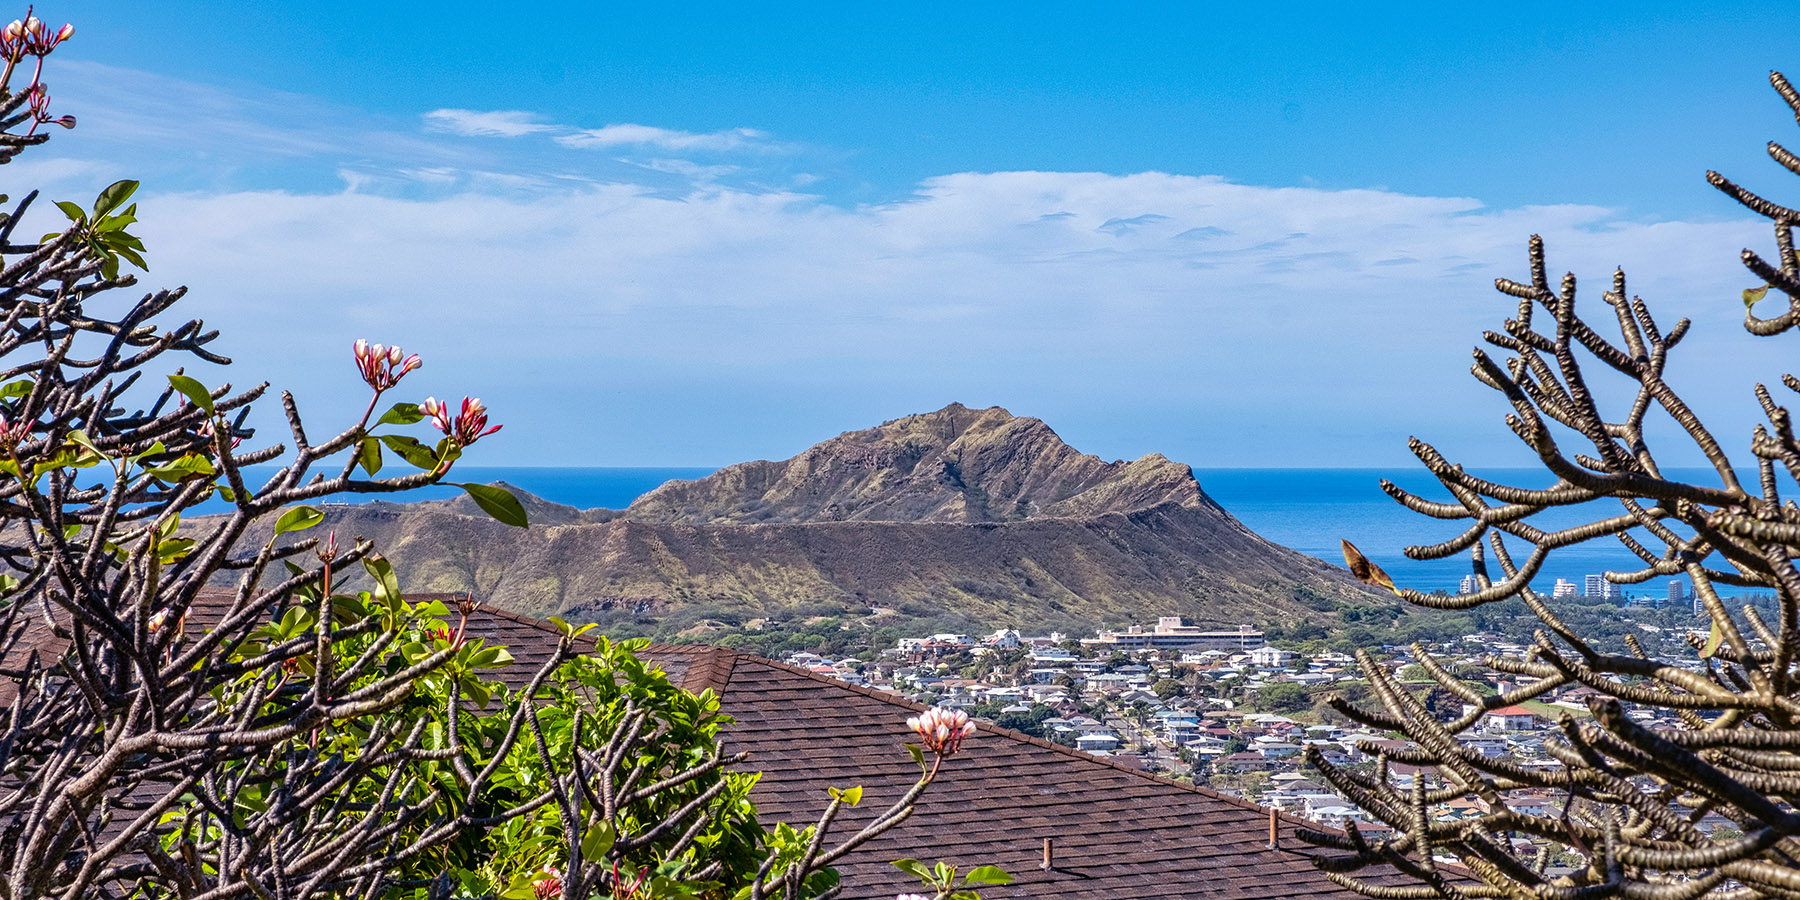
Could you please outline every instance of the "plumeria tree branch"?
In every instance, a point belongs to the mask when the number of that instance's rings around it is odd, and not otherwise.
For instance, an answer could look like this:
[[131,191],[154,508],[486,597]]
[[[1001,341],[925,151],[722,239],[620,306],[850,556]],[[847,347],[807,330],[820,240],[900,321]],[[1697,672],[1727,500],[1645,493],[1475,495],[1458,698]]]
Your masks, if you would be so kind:
[[[178,360],[226,364],[201,321],[161,324],[184,290],[129,294],[144,263],[131,180],[101,190],[90,207],[58,202],[69,226],[28,242],[15,227],[38,197],[30,193],[0,219],[0,607],[0,898],[136,896],[299,898],[389,891],[408,861],[467,839],[475,818],[493,819],[494,771],[467,763],[518,744],[529,717],[505,714],[475,726],[464,706],[511,702],[482,672],[506,663],[504,651],[444,636],[447,607],[404,599],[389,564],[365,541],[318,540],[305,534],[323,518],[304,501],[340,492],[395,492],[442,480],[466,448],[494,428],[472,428],[427,445],[404,431],[425,417],[406,402],[375,418],[378,404],[421,360],[359,340],[352,356],[372,395],[363,418],[328,439],[311,441],[291,394],[280,395],[293,443],[256,446],[245,417],[269,387],[206,386]],[[75,33],[71,25],[53,30],[30,13],[0,31],[0,163],[46,139],[42,124],[75,125],[73,117],[53,117],[43,77],[46,58]],[[383,446],[414,468],[411,474],[382,475]],[[566,640],[537,678],[546,679],[571,651]],[[367,580],[367,590],[343,590],[349,572]],[[527,792],[514,805],[548,802]]]
[[[1407,748],[1364,747],[1377,761],[1371,769],[1337,766],[1310,749],[1307,757],[1342,794],[1393,830],[1377,841],[1349,824],[1343,834],[1311,832],[1307,838],[1342,853],[1320,860],[1330,878],[1372,897],[1621,897],[1672,900],[1699,896],[1800,897],[1800,697],[1794,668],[1800,645],[1800,508],[1781,493],[1800,478],[1800,448],[1789,408],[1760,383],[1752,391],[1766,418],[1735,457],[1666,379],[1668,359],[1689,333],[1690,322],[1659,320],[1616,271],[1594,318],[1578,311],[1576,277],[1551,281],[1543,241],[1531,238],[1526,279],[1496,282],[1518,308],[1475,354],[1474,377],[1503,396],[1511,410],[1504,421],[1554,481],[1547,488],[1504,484],[1477,477],[1418,439],[1411,448],[1454,500],[1431,501],[1384,481],[1381,487],[1406,507],[1432,518],[1465,523],[1459,537],[1405,550],[1415,560],[1470,554],[1476,590],[1461,597],[1437,597],[1400,587],[1346,542],[1346,558],[1357,575],[1426,608],[1463,609],[1517,598],[1543,625],[1524,655],[1492,657],[1485,664],[1514,686],[1492,695],[1463,682],[1421,645],[1412,651],[1432,680],[1465,700],[1465,714],[1440,722],[1369,653],[1358,658],[1379,705],[1372,709],[1334,698],[1333,707],[1360,724],[1406,736]],[[1709,631],[1689,636],[1697,659],[1687,666],[1651,657],[1633,637],[1608,649],[1573,627],[1530,584],[1559,550],[1594,540],[1617,540],[1640,560],[1636,568],[1604,575],[1618,585],[1675,577],[1691,580]],[[1775,256],[1744,250],[1742,262],[1763,283],[1743,292],[1747,331],[1769,337],[1800,327],[1800,264],[1792,235],[1800,214],[1709,171],[1708,181],[1774,226]],[[1555,766],[1525,765],[1513,757],[1487,757],[1462,740],[1492,712],[1566,688],[1580,688],[1589,697],[1585,719],[1564,711],[1544,748]],[[1707,461],[1710,477],[1689,481],[1668,469],[1667,434]],[[1752,605],[1731,609],[1726,592],[1748,588],[1773,596],[1772,621]],[[1378,885],[1357,873],[1380,865],[1413,877],[1417,886]],[[1800,121],[1800,92],[1776,72],[1770,82]],[[1523,790],[1562,797],[1560,812],[1516,802]],[[1441,816],[1443,805],[1474,800],[1485,813],[1471,817]],[[1786,296],[1786,309],[1765,318],[1755,312],[1770,293]],[[1771,142],[1770,157],[1800,175],[1795,155]],[[1578,860],[1570,874],[1551,874],[1550,858]],[[1702,829],[1706,817],[1724,817],[1731,833]],[[1785,374],[1783,385],[1800,391],[1800,379]],[[1438,863],[1447,857],[1461,864],[1455,873]],[[1612,408],[1601,397],[1629,398]],[[1415,767],[1402,779],[1394,765]]]

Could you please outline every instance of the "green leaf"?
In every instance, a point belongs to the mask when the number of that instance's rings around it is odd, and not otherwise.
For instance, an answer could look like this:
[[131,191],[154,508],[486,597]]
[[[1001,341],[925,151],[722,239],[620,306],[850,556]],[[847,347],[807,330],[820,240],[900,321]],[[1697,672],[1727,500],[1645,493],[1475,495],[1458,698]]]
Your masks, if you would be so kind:
[[[209,391],[195,379],[184,375],[169,375],[169,380],[172,386],[198,407],[209,413],[214,412],[214,401]],[[114,269],[116,275],[116,263]]]
[[34,386],[34,382],[30,379],[21,379],[6,384],[0,388],[0,398],[20,398],[29,395]]
[[595,863],[603,861],[605,853],[616,843],[616,832],[609,822],[599,822],[589,827],[581,842],[580,850],[583,859]]
[[282,514],[277,521],[274,532],[278,534],[310,528],[320,523],[323,518],[322,512],[315,508],[306,506],[298,506],[289,509]]
[[557,616],[552,616],[547,620],[552,623],[562,635],[572,638],[578,637],[584,633],[597,627],[597,623],[590,623],[576,626]]
[[160,455],[167,452],[166,446],[159,440],[141,452],[128,457],[129,461],[135,463],[152,456]]
[[424,417],[417,404],[403,402],[395,404],[377,420],[377,425],[389,424],[408,425],[421,421]]
[[891,862],[894,866],[923,880],[931,880],[932,872],[919,860],[911,858],[902,858]]
[[51,457],[35,463],[32,468],[33,479],[49,471],[74,465],[76,461],[76,454],[64,448]]
[[147,263],[139,253],[132,249],[122,247],[117,249],[118,255],[128,260],[141,269],[148,271]]
[[416,439],[405,435],[380,435],[379,439],[391,450],[402,457],[406,462],[422,470],[434,470],[439,462],[437,454]]
[[1000,868],[989,865],[983,865],[973,869],[964,876],[965,883],[972,884],[994,884],[998,885],[1009,884],[1014,880],[1012,876]]
[[165,481],[180,481],[193,476],[209,476],[217,473],[209,459],[191,452],[174,460],[146,469],[148,474]]
[[185,538],[171,538],[157,544],[157,554],[160,562],[164,564],[172,563],[190,554],[196,543],[193,539]]
[[376,596],[391,603],[400,599],[402,595],[392,564],[379,554],[373,552],[361,560],[365,569],[375,581],[377,587]]
[[1718,620],[1714,618],[1711,622],[1709,638],[1700,654],[1701,659],[1710,658],[1719,650],[1724,638],[1724,631]]
[[473,667],[482,668],[493,668],[506,665],[513,661],[511,654],[503,647],[486,647],[471,655],[470,663]]
[[368,475],[372,477],[378,473],[382,467],[383,463],[379,440],[373,437],[366,437],[361,440],[358,452],[358,462]]
[[847,789],[828,788],[828,793],[832,798],[852,807],[857,806],[862,798],[863,789],[860,785]]
[[106,215],[116,208],[133,194],[139,186],[139,182],[135,180],[120,180],[103,189],[97,196],[93,210],[93,216],[97,219]]
[[73,222],[82,222],[86,220],[86,214],[77,204],[67,201],[58,201],[54,204]]
[[925,765],[923,749],[919,745],[908,743],[904,745],[914,760],[923,769]]
[[1770,288],[1766,283],[1756,288],[1746,289],[1742,291],[1742,299],[1747,310],[1749,309],[1766,296]]
[[470,496],[482,510],[501,523],[523,528],[528,527],[527,513],[519,500],[510,492],[502,488],[474,483],[465,483],[460,485]]
[[83,430],[72,430],[66,438],[69,443],[85,449],[102,458],[108,458]]

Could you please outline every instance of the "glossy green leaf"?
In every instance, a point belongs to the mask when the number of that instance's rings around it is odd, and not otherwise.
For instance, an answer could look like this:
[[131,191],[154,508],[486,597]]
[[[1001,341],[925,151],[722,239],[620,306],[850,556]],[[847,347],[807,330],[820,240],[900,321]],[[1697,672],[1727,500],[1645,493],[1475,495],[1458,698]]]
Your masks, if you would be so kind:
[[278,518],[275,528],[275,533],[279,534],[314,527],[322,521],[323,516],[322,512],[315,508],[306,506],[297,506],[287,510]]
[[21,398],[29,395],[34,386],[34,382],[29,379],[20,379],[0,386],[0,398]]
[[528,517],[523,505],[511,492],[495,486],[472,483],[459,484],[470,496],[482,510],[501,523],[522,528],[528,527]]
[[196,476],[210,476],[216,474],[216,470],[210,460],[195,453],[188,453],[176,459],[147,469],[148,474],[165,481],[179,481]]
[[590,826],[583,837],[581,844],[582,859],[596,863],[603,861],[605,855],[612,847],[616,841],[616,832],[610,823],[602,821]]
[[1000,868],[990,865],[978,866],[963,877],[966,884],[993,884],[998,885],[1009,884],[1014,880],[1012,876]]
[[1700,654],[1701,658],[1711,658],[1719,649],[1724,639],[1724,632],[1722,626],[1715,618],[1711,623],[1709,638]]
[[119,180],[105,188],[97,195],[92,215],[97,219],[110,213],[133,194],[139,186],[138,180]]
[[379,440],[373,437],[365,437],[360,441],[357,458],[358,462],[369,476],[374,476],[381,470],[383,463]]
[[380,441],[410,464],[420,469],[429,471],[435,469],[439,462],[438,455],[415,438],[404,435],[379,435]]
[[362,559],[363,566],[376,583],[375,596],[390,603],[402,599],[400,587],[392,564],[381,555],[376,553],[372,553]]
[[894,866],[923,880],[929,880],[932,876],[931,871],[919,860],[911,858],[902,858],[891,862]]
[[184,375],[168,375],[172,387],[184,395],[196,406],[210,413],[214,411],[214,401],[209,391],[195,379]]
[[376,421],[378,425],[387,424],[408,425],[421,421],[424,417],[417,404],[403,402],[395,404]]
[[67,436],[66,440],[71,444],[85,449],[102,458],[108,458],[83,430],[72,430]]
[[193,539],[178,537],[159,542],[156,549],[159,561],[164,564],[175,562],[191,553],[196,543]]
[[512,655],[503,647],[496,646],[483,648],[473,654],[470,660],[471,665],[478,668],[493,668],[506,665],[513,661]]

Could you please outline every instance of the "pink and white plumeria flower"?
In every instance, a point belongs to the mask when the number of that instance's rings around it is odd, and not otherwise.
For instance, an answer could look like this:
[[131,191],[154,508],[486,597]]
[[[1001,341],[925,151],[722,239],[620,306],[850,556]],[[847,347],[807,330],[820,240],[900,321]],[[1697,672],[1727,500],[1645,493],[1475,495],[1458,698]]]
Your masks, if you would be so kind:
[[920,736],[925,747],[940,756],[950,756],[958,751],[963,740],[975,732],[976,726],[965,711],[934,708],[917,717],[909,718],[906,723],[909,728]]
[[453,416],[448,404],[428,397],[419,407],[421,413],[430,418],[435,426],[460,446],[469,446],[481,438],[501,430],[501,425],[489,426],[485,407],[478,398],[464,398],[459,412]]
[[399,346],[385,346],[379,343],[371,345],[368,341],[358,339],[354,345],[354,356],[363,378],[376,392],[383,392],[394,386],[408,373],[423,366],[419,354],[407,356]]

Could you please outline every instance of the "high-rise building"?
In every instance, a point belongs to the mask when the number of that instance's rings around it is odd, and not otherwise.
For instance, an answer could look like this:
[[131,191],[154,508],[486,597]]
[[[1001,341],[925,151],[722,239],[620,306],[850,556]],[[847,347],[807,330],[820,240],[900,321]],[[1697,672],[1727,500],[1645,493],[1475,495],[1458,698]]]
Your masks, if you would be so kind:
[[1458,589],[1458,595],[1467,595],[1477,593],[1477,585],[1475,576],[1471,573],[1463,576]]
[[1565,579],[1558,578],[1555,583],[1552,596],[1556,599],[1567,599],[1579,596],[1579,587],[1574,583]]
[[1607,583],[1601,574],[1587,574],[1584,579],[1583,596],[1590,598],[1599,598],[1603,595],[1604,587]]

